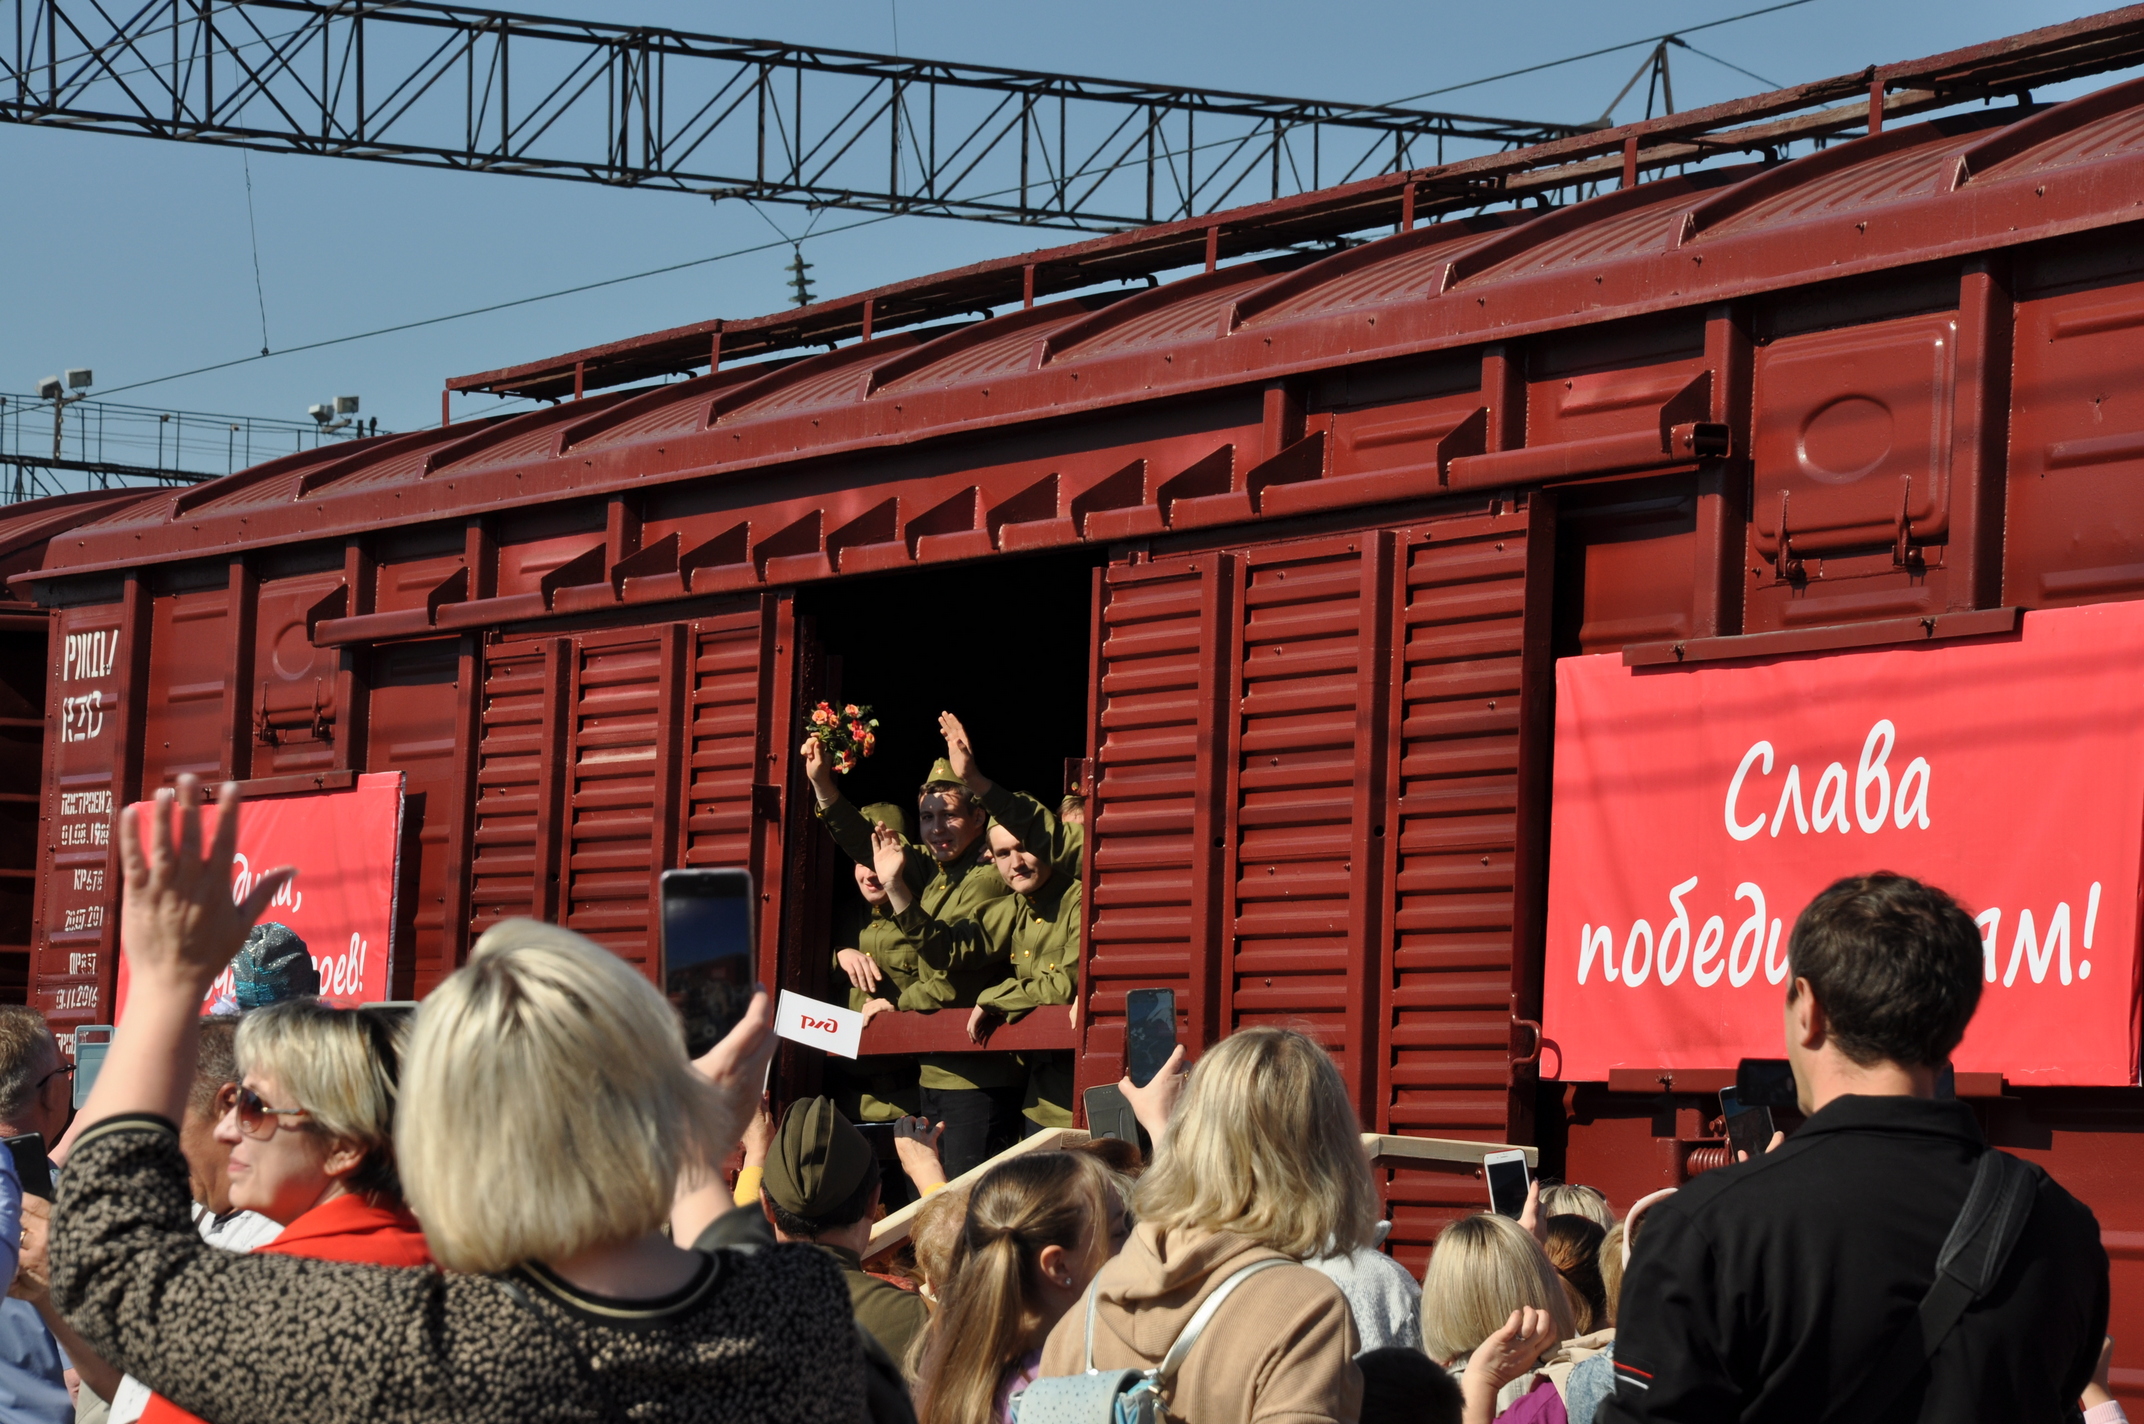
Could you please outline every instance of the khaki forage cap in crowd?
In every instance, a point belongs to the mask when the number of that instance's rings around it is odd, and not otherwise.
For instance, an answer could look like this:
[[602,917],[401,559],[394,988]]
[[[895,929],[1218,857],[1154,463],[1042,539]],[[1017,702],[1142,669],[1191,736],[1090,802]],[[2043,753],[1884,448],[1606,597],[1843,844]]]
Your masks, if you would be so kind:
[[816,1097],[791,1104],[770,1149],[762,1183],[769,1197],[782,1209],[808,1221],[825,1215],[849,1200],[876,1165],[876,1155],[866,1140],[826,1097]]
[[965,787],[966,782],[955,772],[948,758],[941,757],[935,760],[923,784],[925,789],[941,786]]

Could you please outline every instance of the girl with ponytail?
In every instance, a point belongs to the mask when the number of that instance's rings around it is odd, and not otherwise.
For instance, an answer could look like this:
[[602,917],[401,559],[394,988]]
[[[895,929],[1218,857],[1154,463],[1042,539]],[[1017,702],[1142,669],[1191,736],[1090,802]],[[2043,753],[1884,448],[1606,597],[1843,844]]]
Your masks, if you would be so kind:
[[1075,1151],[1041,1151],[1006,1161],[988,1172],[971,1192],[965,1224],[953,1250],[950,1273],[923,1342],[916,1390],[921,1424],[1004,1424],[1009,1396],[1035,1377],[1041,1344],[1059,1318],[1081,1298],[1122,1233],[1113,1229],[1125,1211],[1105,1166],[1091,1154]]

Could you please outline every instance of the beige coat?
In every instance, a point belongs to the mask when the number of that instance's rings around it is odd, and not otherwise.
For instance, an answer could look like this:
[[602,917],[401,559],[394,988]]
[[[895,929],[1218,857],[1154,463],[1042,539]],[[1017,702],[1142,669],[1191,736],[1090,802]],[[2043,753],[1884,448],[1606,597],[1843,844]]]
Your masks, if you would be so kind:
[[[1358,1343],[1347,1299],[1328,1277],[1307,1267],[1268,1269],[1246,1279],[1220,1308],[1179,1372],[1169,1403],[1171,1417],[1185,1424],[1353,1424],[1360,1412],[1363,1381],[1352,1360]],[[1094,1363],[1098,1369],[1150,1368],[1158,1362],[1200,1303],[1238,1267],[1280,1254],[1234,1234],[1185,1230],[1173,1232],[1142,1222],[1119,1254],[1098,1275]],[[1073,1375],[1084,1370],[1085,1301],[1067,1311],[1044,1343],[1041,1376]]]

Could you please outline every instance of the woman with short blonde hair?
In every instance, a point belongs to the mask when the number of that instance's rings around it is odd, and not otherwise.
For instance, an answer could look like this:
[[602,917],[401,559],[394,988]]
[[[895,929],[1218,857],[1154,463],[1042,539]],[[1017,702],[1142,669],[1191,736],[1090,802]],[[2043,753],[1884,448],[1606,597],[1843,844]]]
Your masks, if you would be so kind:
[[396,1134],[411,1201],[441,1264],[453,1270],[488,1273],[658,1231],[668,1219],[680,1175],[727,1147],[739,1131],[712,1085],[678,1052],[653,1052],[650,1047],[680,1038],[676,1012],[631,965],[569,930],[535,921],[515,920],[496,925],[479,938],[465,967],[444,982],[421,1004],[405,1070],[406,1093],[427,1108],[404,1116]]
[[1505,1324],[1512,1312],[1528,1306],[1548,1312],[1562,1336],[1573,1334],[1574,1324],[1569,1303],[1556,1272],[1539,1243],[1513,1219],[1484,1212],[1454,1222],[1437,1238],[1424,1279],[1423,1345],[1429,1356],[1448,1366],[1462,1360]]
[[[213,1250],[192,1228],[176,1123],[191,1083],[202,997],[289,873],[268,870],[235,906],[230,891],[239,819],[237,787],[227,784],[206,855],[196,783],[189,774],[146,815],[129,806],[118,827],[130,1001],[84,1115],[52,1225],[52,1300],[99,1354],[181,1406],[220,1424],[352,1423],[377,1419],[504,1424],[540,1417],[663,1418],[673,1424],[853,1424],[864,1412],[864,1350],[839,1264],[808,1244],[706,1253],[677,1246],[662,1230],[679,1175],[703,1173],[730,1145],[723,1130],[756,1103],[775,1039],[768,995],[756,990],[738,1027],[695,1065],[686,1058],[682,1023],[653,985],[601,945],[554,927],[513,920],[492,927],[419,1010],[404,1071],[397,1139],[405,1185],[444,1272]],[[281,1122],[308,1122],[311,1103],[267,1103]]]
[[1231,1278],[1238,1283],[1177,1373],[1168,1401],[1171,1418],[1186,1424],[1219,1424],[1285,1415],[1297,1424],[1356,1419],[1363,1385],[1353,1360],[1358,1341],[1347,1299],[1327,1276],[1299,1263],[1302,1256],[1347,1252],[1367,1241],[1375,1225],[1375,1197],[1353,1107],[1330,1055],[1305,1034],[1253,1027],[1222,1041],[1202,1057],[1134,1197],[1136,1225],[1123,1251],[1103,1268],[1090,1289],[1094,1324],[1084,1306],[1068,1310],[1045,1342],[1039,1373],[1045,1377],[1157,1365],[1193,1313]]
[[[310,998],[286,1001],[251,1011],[239,1020],[233,1049],[242,1084],[251,1079],[275,1085],[274,1100],[303,1104],[303,1115],[311,1130],[330,1143],[343,1144],[363,1156],[358,1165],[342,1175],[341,1188],[383,1203],[402,1200],[394,1144],[398,1071],[409,1038],[406,1017],[390,1011],[338,1008]],[[237,1138],[251,1135],[234,1131],[240,1115],[236,1107],[227,1116]]]

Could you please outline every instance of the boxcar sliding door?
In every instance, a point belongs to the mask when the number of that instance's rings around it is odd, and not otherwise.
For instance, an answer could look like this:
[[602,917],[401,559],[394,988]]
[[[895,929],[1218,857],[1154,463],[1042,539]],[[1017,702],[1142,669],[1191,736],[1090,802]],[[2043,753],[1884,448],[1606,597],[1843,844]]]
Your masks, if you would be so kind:
[[788,601],[770,596],[686,622],[494,642],[486,648],[477,755],[471,890],[472,934],[516,914],[557,921],[604,944],[652,976],[656,965],[655,877],[671,866],[748,866],[761,889],[760,938],[763,971],[771,984],[781,921],[779,798],[766,784],[780,768],[763,711],[774,709],[786,658],[776,637]]

